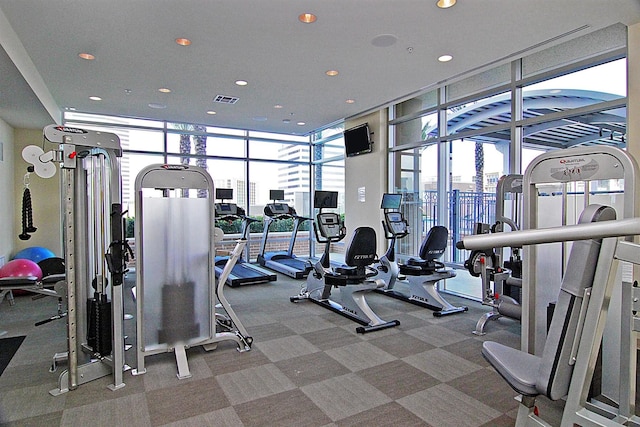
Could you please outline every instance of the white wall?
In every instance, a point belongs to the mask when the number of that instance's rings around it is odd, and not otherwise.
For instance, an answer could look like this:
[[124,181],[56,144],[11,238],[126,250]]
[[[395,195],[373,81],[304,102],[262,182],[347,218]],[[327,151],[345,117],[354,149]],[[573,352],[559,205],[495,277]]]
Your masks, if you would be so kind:
[[14,247],[15,231],[13,217],[16,204],[14,193],[14,142],[13,129],[7,123],[0,119],[0,143],[2,143],[2,160],[0,160],[0,219],[1,223],[0,230],[0,256],[4,256],[6,261],[10,260]]
[[345,159],[345,222],[349,238],[355,228],[361,226],[369,226],[376,230],[379,257],[386,251],[387,242],[384,236],[381,222],[383,217],[380,205],[383,193],[387,190],[388,172],[387,152],[388,140],[388,119],[387,108],[363,117],[345,122],[344,128],[349,129],[360,124],[368,123],[374,144],[373,145],[373,152]]

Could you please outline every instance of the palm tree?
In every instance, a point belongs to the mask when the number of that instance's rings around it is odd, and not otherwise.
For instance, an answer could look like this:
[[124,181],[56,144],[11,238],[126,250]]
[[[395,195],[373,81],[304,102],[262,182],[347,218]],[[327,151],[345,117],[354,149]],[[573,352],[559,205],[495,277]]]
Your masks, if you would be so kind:
[[[184,131],[184,133],[180,134],[180,160],[182,165],[189,165],[191,158],[191,140],[193,136],[195,152],[199,157],[196,158],[195,165],[206,169],[206,147],[207,139],[206,135],[202,135],[206,132],[206,127],[201,125],[179,123],[174,125],[174,128],[180,130]],[[203,198],[207,197],[207,191],[203,189],[198,189],[198,197]],[[182,189],[181,196],[186,198],[189,197],[189,189]],[[200,132],[203,134],[195,135],[190,135],[193,132]]]
[[484,192],[484,147],[483,143],[479,141],[475,141],[475,190],[478,194]]
[[[202,134],[193,135],[194,142],[195,154],[200,157],[196,157],[196,166],[202,167],[205,171],[207,167],[205,155],[206,155],[206,150],[207,136],[203,134],[206,132],[206,127],[201,125],[193,125],[193,130],[197,132],[201,132]],[[197,198],[207,198],[207,191],[204,189],[198,189],[197,194]]]

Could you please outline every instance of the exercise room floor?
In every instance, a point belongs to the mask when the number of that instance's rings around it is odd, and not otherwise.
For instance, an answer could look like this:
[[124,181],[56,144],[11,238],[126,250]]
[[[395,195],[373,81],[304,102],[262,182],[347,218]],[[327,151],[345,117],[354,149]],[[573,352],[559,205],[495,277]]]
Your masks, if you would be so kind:
[[[468,312],[441,318],[433,317],[432,311],[377,294],[366,297],[375,312],[385,320],[400,319],[401,326],[363,335],[355,333],[356,323],[307,301],[291,303],[289,297],[298,293],[304,282],[279,275],[277,282],[225,289],[225,294],[255,341],[250,352],[239,353],[232,342],[221,343],[215,351],[207,352],[198,346],[187,351],[192,378],[178,380],[173,352],[146,357],[147,373],[139,376],[124,373],[125,387],[116,391],[106,389],[111,377],[98,379],[58,397],[51,396],[47,391],[57,388],[57,380],[64,363],[55,374],[49,372],[53,353],[66,351],[65,320],[58,320],[35,328],[34,323],[54,315],[57,311],[55,298],[32,299],[29,295],[16,297],[14,307],[6,299],[0,303],[0,329],[9,331],[3,337],[27,335],[24,341],[0,378],[0,426],[206,426],[456,426],[513,426],[517,405],[515,394],[480,355],[483,340],[498,341],[515,347],[519,346],[519,323],[508,319],[491,322],[484,337],[472,335],[476,321],[488,309],[477,303],[450,296],[444,297],[455,305],[468,305]],[[127,362],[135,364],[135,323],[129,319],[125,324],[127,343],[134,345],[127,353]],[[541,417],[559,420],[559,405],[542,402]],[[135,314],[130,301],[126,305],[128,312]],[[129,289],[136,275],[129,274]]]

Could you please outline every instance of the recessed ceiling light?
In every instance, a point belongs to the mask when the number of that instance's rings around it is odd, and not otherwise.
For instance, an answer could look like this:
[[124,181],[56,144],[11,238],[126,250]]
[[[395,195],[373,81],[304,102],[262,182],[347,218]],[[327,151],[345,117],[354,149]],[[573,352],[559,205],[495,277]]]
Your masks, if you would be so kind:
[[283,121],[282,119],[283,123],[288,124],[292,121],[289,119],[283,119]]
[[216,111],[210,110],[205,112],[207,113],[206,114],[210,115],[214,115],[217,114]]
[[244,86],[248,85],[248,82],[244,80],[239,80],[235,81],[235,84],[239,86]]
[[188,46],[192,43],[191,42],[189,39],[185,38],[178,38],[174,41],[179,45],[184,46]]
[[165,109],[167,106],[163,104],[155,103],[150,103],[147,105],[151,108],[156,109]]
[[452,60],[454,58],[450,55],[446,54],[447,55],[443,55],[438,58],[438,61],[443,62],[448,62]]
[[336,76],[340,73],[336,70],[327,70],[325,74],[329,76]]
[[158,91],[164,93],[169,93],[172,91],[168,88],[166,88],[162,87],[164,88],[159,88]]
[[549,93],[554,94],[560,93],[562,91],[559,89],[553,89],[549,91]]
[[90,96],[89,99],[95,101],[101,101],[102,99],[101,97],[97,96]]
[[453,6],[456,4],[456,0],[438,0],[436,3],[437,7],[445,9]]
[[317,16],[311,13],[304,13],[300,15],[299,14],[298,18],[300,22],[307,23],[312,23],[316,21],[317,20]]
[[261,121],[259,122],[267,121],[268,119],[267,117],[261,116],[257,116],[253,117],[253,120],[256,121]]
[[283,107],[282,105],[278,104],[277,104],[273,106],[275,107],[274,108],[278,109],[282,109]]
[[307,123],[303,122],[297,122],[297,125],[302,126],[303,126]]
[[95,56],[89,53],[88,53],[82,52],[84,53],[79,53],[78,56],[83,59],[88,60],[94,60],[95,58]]
[[355,100],[353,99],[347,99],[345,102],[349,104],[351,104],[355,103]]

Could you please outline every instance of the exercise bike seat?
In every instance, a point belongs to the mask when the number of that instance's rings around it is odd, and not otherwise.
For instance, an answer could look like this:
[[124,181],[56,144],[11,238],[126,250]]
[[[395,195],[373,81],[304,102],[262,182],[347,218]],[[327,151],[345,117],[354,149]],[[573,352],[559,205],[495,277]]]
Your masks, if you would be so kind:
[[354,232],[351,242],[347,248],[345,255],[345,265],[334,268],[334,271],[326,274],[325,279],[325,283],[329,285],[341,286],[345,285],[360,284],[368,278],[367,267],[375,262],[376,258],[376,239],[375,230],[370,227],[358,227]]
[[419,253],[419,258],[411,258],[404,264],[399,264],[400,273],[411,276],[432,274],[445,267],[443,263],[436,260],[444,254],[447,246],[448,236],[448,229],[443,226],[435,226],[430,229],[421,245]]

